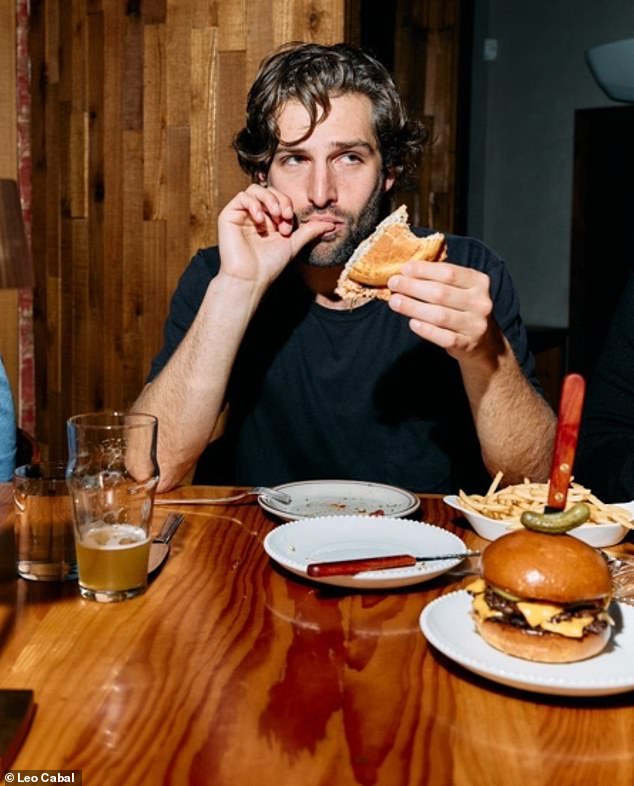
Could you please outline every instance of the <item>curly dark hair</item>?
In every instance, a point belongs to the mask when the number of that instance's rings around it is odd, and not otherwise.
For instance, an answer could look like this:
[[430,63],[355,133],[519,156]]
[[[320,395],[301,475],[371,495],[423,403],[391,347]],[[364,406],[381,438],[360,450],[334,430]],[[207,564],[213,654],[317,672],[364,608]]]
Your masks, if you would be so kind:
[[372,103],[374,128],[382,157],[384,171],[391,171],[398,180],[412,174],[426,138],[426,133],[421,123],[408,119],[394,81],[385,67],[367,52],[343,43],[327,46],[318,44],[293,42],[281,46],[263,61],[247,98],[246,125],[236,136],[233,143],[241,167],[255,182],[265,177],[279,142],[278,116],[285,103],[291,99],[300,102],[310,117],[310,126],[301,140],[283,140],[290,144],[298,144],[309,137],[317,124],[330,114],[330,97],[351,93],[365,94]]

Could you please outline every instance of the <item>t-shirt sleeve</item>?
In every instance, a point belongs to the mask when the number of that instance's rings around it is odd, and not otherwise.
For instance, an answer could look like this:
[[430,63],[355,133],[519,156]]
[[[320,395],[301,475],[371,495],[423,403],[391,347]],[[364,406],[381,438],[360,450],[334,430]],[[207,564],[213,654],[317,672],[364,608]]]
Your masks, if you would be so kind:
[[542,388],[537,376],[534,358],[530,350],[525,326],[521,318],[519,298],[506,267],[502,265],[496,270],[496,275],[491,277],[491,293],[494,304],[494,314],[499,325],[511,345],[518,362],[525,375],[534,387],[542,393]]
[[200,307],[209,283],[219,270],[219,260],[217,249],[210,248],[198,251],[192,259],[180,278],[178,285],[171,299],[169,312],[164,327],[164,339],[162,348],[153,360],[146,382],[151,382],[165,366],[189,329]]
[[0,481],[6,482],[11,480],[15,464],[16,440],[16,422],[12,394],[8,378],[1,357],[0,359]]
[[480,270],[490,277],[490,293],[493,303],[493,311],[496,321],[510,343],[519,365],[527,378],[536,390],[543,396],[542,387],[537,377],[534,359],[530,350],[525,326],[521,318],[519,297],[506,267],[501,257],[479,240],[472,238],[463,238],[448,235],[448,261],[460,264]]

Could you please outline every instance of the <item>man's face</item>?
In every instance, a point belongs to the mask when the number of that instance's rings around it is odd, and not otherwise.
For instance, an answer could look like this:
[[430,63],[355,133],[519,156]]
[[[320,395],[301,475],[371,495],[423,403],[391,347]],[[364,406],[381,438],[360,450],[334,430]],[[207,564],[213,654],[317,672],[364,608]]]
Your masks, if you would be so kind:
[[287,142],[300,138],[309,126],[309,118],[305,109],[297,101],[289,101],[283,108],[278,119],[280,142],[272,160],[266,183],[291,197],[298,222],[323,221],[335,224],[335,228],[306,248],[304,261],[313,266],[328,267],[344,264],[362,239],[368,236],[378,221],[381,196],[393,185],[394,177],[383,175],[381,157],[373,128],[371,102],[365,95],[354,93],[331,98],[331,112],[325,120],[317,124],[312,134],[296,146]]

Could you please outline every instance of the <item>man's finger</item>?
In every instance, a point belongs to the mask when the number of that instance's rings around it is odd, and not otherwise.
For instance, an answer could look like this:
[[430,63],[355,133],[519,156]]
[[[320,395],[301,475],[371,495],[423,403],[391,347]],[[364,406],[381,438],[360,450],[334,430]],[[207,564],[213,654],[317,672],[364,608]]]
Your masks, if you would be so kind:
[[294,233],[290,236],[293,243],[293,256],[295,256],[306,244],[335,229],[335,223],[316,222],[307,222],[300,225]]

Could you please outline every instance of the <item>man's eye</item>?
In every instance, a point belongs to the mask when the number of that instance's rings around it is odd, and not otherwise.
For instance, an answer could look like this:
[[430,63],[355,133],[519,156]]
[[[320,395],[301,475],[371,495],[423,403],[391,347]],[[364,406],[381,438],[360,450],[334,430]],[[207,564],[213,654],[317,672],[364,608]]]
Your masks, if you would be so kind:
[[359,154],[352,152],[347,152],[340,156],[340,160],[345,164],[355,164],[360,163],[364,160],[362,158]]
[[281,164],[287,166],[296,166],[300,164],[304,160],[302,156],[296,155],[288,155],[281,158]]

